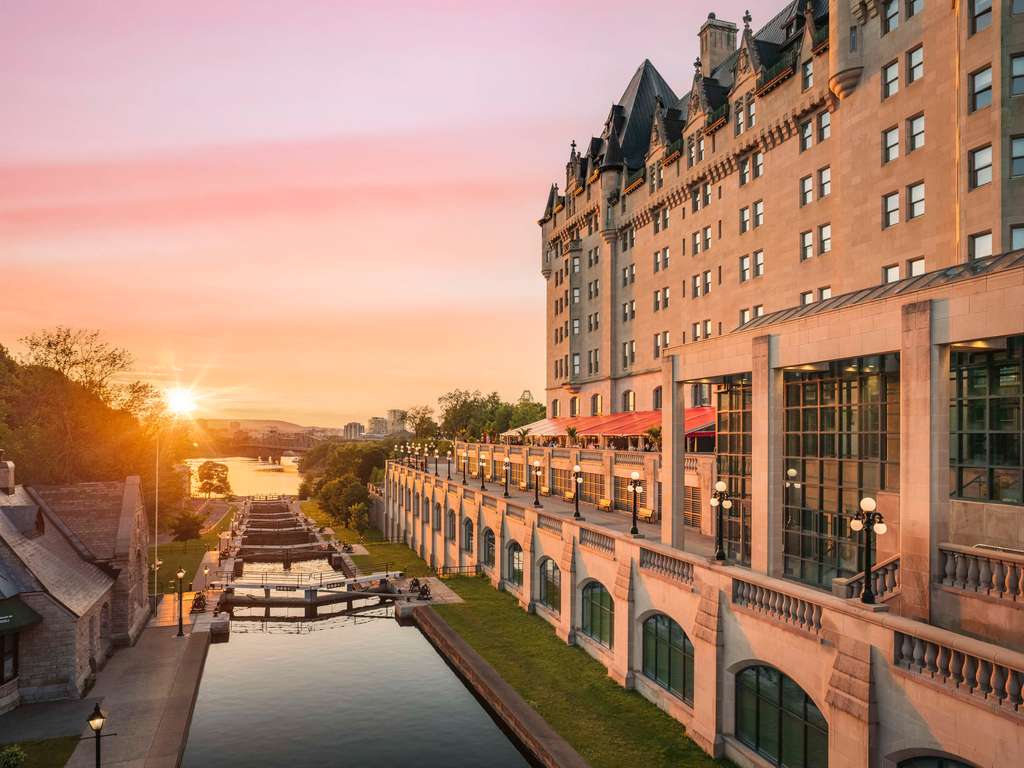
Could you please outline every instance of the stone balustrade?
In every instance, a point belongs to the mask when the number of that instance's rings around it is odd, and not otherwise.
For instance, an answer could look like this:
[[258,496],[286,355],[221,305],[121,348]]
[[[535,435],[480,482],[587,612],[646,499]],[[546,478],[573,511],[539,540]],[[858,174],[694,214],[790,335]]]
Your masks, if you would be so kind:
[[562,531],[562,521],[556,518],[546,515],[537,513],[537,524],[539,528],[551,531],[561,535]]
[[642,466],[644,462],[644,453],[640,452],[616,451],[614,457],[614,465]]
[[598,532],[588,528],[580,528],[579,537],[579,542],[581,546],[587,547],[607,552],[614,552],[615,545],[613,537]]
[[693,584],[694,567],[692,563],[645,547],[640,547],[639,566],[641,570],[646,570],[686,584]]
[[511,504],[506,504],[506,510],[507,514],[512,517],[521,520],[525,520],[525,509],[519,506]]
[[569,449],[554,448],[551,451],[553,458],[568,459],[570,458],[570,453]]
[[1024,655],[993,645],[952,633],[923,626],[924,632],[911,633],[898,631],[894,633],[893,663],[911,673],[929,679],[970,696],[978,701],[995,705],[1005,710],[1024,716],[1024,701],[1021,696],[1024,683]]
[[1003,600],[1014,602],[1024,601],[1024,556],[997,550],[943,543],[939,545],[941,584],[955,589],[987,595]]
[[[900,557],[896,555],[874,565],[872,569],[872,589],[876,597],[883,601],[892,597],[898,593],[900,585]],[[833,594],[844,599],[858,599],[863,595],[865,581],[863,571],[848,578],[839,578],[833,579],[832,586]]]
[[602,461],[603,453],[598,450],[581,450],[579,456],[581,461]]
[[784,624],[809,632],[817,634],[821,631],[822,606],[816,602],[790,594],[782,590],[740,579],[735,577],[732,582],[733,587],[732,600],[734,604],[762,614],[779,623]]

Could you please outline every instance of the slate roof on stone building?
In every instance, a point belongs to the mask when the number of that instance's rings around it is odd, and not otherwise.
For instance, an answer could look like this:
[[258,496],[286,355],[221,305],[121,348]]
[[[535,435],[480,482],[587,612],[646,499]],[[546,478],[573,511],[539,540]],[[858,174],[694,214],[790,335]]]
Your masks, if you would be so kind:
[[[0,547],[7,550],[0,559],[4,589],[18,590],[14,593],[33,591],[45,591],[74,614],[81,616],[103,598],[114,582],[113,578],[82,558],[81,552],[69,539],[53,516],[40,507],[24,488],[17,487],[14,496],[0,496]],[[16,507],[21,510],[29,506],[35,506],[41,516],[42,525],[26,527],[24,514],[8,515],[8,507]]]
[[117,537],[121,521],[124,492],[124,482],[115,481],[83,483],[63,486],[40,486],[32,488],[49,509],[61,519],[74,533],[96,560],[106,561],[115,558]]
[[[680,97],[676,97],[671,87],[649,60],[645,59],[633,76],[619,100],[612,106],[600,137],[592,138],[580,165],[588,170],[623,165],[631,171],[644,165],[650,146],[651,126],[659,98],[665,110],[678,109],[685,118],[691,97],[689,92]],[[791,0],[752,36],[762,65],[769,68],[800,39],[802,27],[790,36],[786,32],[788,23],[794,18],[803,14],[807,0]],[[702,86],[713,110],[724,103],[732,86],[738,53],[734,52],[704,77]],[[813,0],[816,25],[828,14],[828,0]],[[543,217],[550,216],[555,206],[550,196]],[[677,132],[681,134],[682,124]]]

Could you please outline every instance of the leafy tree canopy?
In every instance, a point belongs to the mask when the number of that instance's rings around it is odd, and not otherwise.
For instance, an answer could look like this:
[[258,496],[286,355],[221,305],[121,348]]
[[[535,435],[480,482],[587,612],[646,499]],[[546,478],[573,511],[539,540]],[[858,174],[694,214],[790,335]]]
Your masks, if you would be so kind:
[[440,426],[443,433],[465,439],[480,439],[485,433],[494,437],[508,430],[542,419],[545,414],[545,406],[534,401],[529,392],[524,392],[515,403],[503,401],[496,391],[484,396],[481,392],[456,389],[441,396],[438,401],[440,410]]

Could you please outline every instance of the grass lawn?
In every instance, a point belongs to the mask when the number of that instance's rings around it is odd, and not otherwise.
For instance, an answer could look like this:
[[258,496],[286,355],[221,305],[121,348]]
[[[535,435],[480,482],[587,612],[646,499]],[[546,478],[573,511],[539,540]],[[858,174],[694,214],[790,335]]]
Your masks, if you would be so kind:
[[465,599],[466,603],[433,606],[440,616],[495,668],[523,698],[595,768],[615,768],[632,765],[654,768],[660,766],[687,767],[724,766],[732,763],[713,760],[684,735],[683,726],[635,692],[625,690],[609,678],[605,668],[581,649],[564,644],[543,619],[523,612],[512,595],[495,590],[485,578],[460,577],[445,582]]
[[[184,585],[187,590],[188,583],[192,581],[205,552],[216,548],[219,533],[229,529],[238,505],[232,504],[216,526],[198,538],[182,542],[171,542],[159,545],[159,557],[162,563],[157,575],[159,589],[166,594],[176,592],[177,586],[175,574],[179,566],[185,570]],[[152,591],[151,581],[148,590]]]
[[349,543],[381,541],[383,537],[380,531],[374,528],[369,529],[362,534],[355,530],[341,525],[330,517],[328,513],[321,509],[319,503],[313,499],[300,502],[302,511],[319,525],[329,527],[333,529],[337,538],[341,541]]
[[[80,741],[77,736],[69,736],[34,742],[21,742],[20,745],[27,755],[27,759],[23,764],[22,768],[63,768]],[[1,753],[4,747],[0,747]]]

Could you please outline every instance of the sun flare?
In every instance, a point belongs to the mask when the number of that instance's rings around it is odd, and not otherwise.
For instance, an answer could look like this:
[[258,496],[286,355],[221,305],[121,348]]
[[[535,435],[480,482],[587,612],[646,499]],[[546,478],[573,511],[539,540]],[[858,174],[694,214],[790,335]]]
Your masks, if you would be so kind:
[[165,394],[165,399],[167,407],[171,414],[176,415],[188,415],[196,409],[197,405],[195,397],[193,393],[190,389],[179,387],[175,387],[167,390]]

